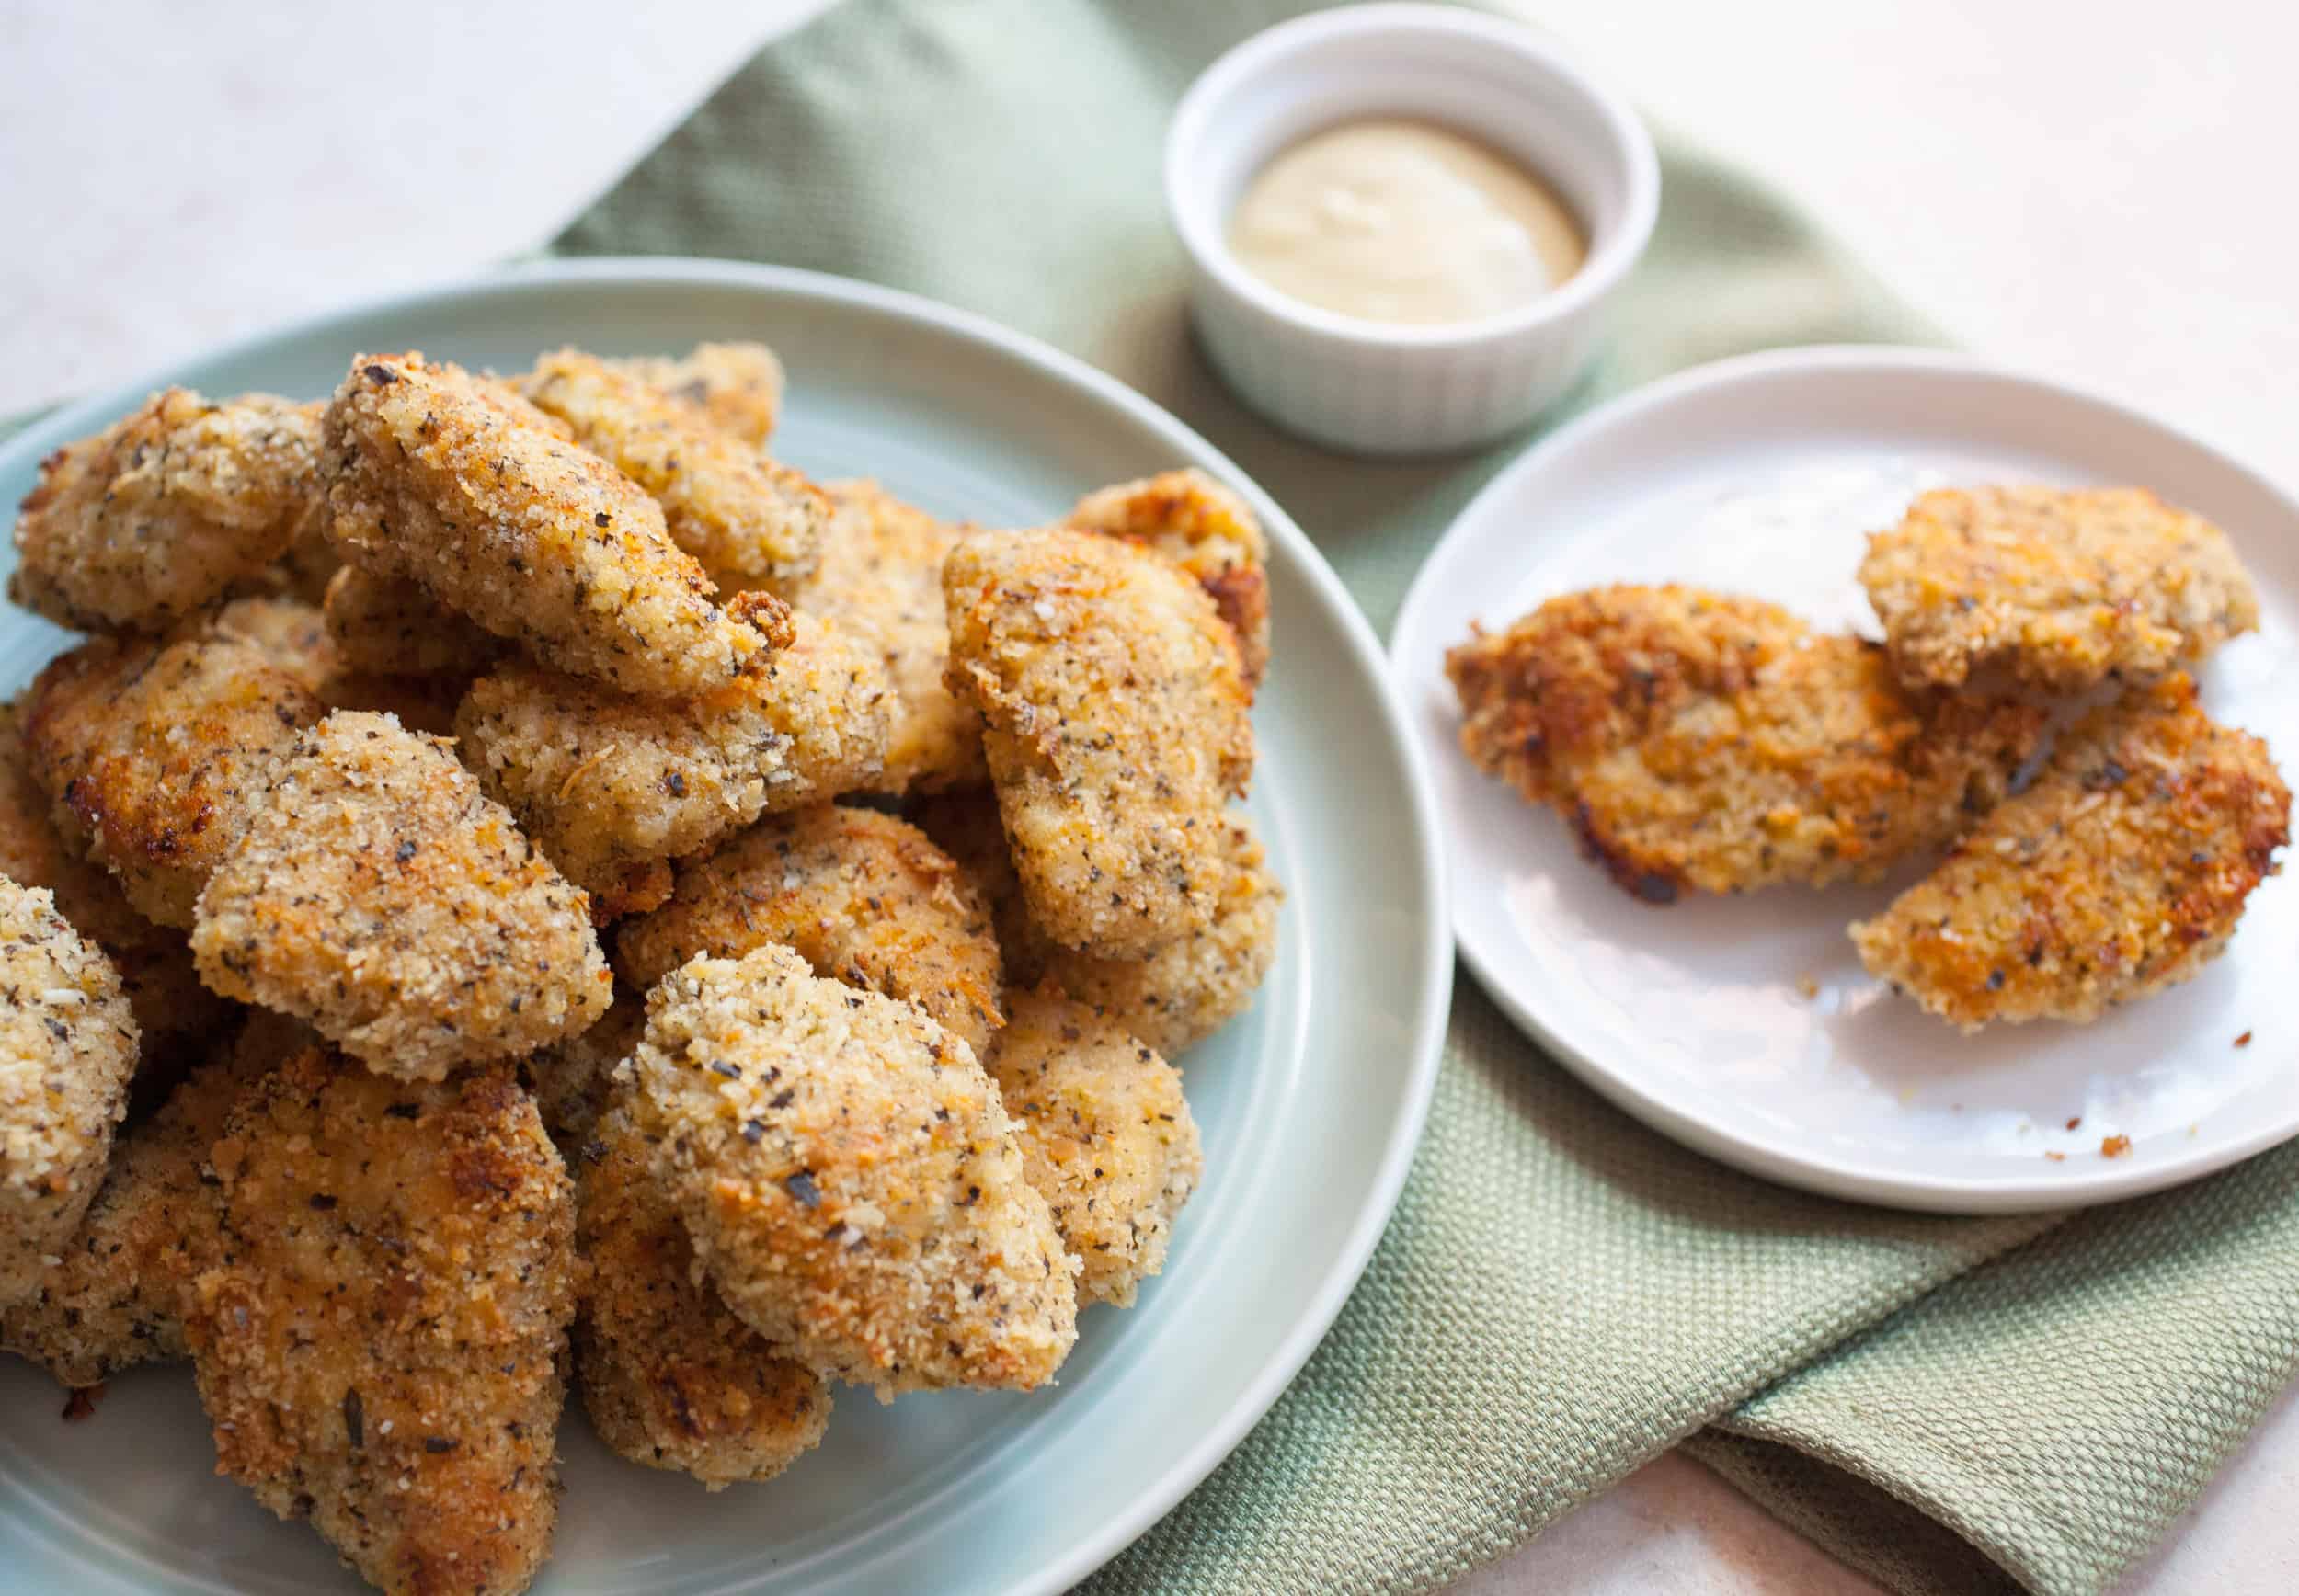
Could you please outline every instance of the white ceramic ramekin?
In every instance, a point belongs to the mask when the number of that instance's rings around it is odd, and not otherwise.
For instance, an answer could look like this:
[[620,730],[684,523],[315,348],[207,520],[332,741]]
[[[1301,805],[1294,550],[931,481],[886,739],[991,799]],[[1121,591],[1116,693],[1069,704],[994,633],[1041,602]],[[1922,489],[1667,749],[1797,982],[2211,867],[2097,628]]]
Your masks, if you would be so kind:
[[[1647,245],[1659,205],[1659,166],[1648,134],[1626,102],[1524,26],[1448,6],[1381,3],[1316,13],[1275,27],[1240,44],[1211,65],[1184,97],[1169,131],[1165,156],[1166,202],[1192,267],[1191,311],[1208,358],[1245,402],[1276,423],[1323,445],[1364,454],[1435,453],[1492,441],[1530,421],[1574,382],[1594,353],[1606,304]],[[1294,300],[1246,272],[1227,249],[1227,220],[1252,177],[1285,146],[1325,126],[1368,116],[1406,116],[1447,124],[1522,162],[1554,186],[1588,231],[1591,250],[1583,269],[1549,295],[1506,314],[1440,325],[1392,325],[1343,315]]]

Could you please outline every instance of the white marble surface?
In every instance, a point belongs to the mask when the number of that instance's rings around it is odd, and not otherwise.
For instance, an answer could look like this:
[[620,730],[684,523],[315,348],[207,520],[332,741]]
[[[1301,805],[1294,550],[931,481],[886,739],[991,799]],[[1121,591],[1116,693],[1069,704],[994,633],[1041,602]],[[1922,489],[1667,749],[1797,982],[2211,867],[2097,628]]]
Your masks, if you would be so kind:
[[[391,7],[250,0],[222,8],[143,0],[0,0],[0,413],[100,383],[283,317],[369,292],[455,275],[541,239],[646,147],[749,51],[823,0],[528,0],[486,6],[414,0]],[[1736,7],[1656,0],[1520,0],[1626,82],[1653,113],[1762,170],[1816,208],[1895,285],[1968,346],[2142,403],[2293,482],[2299,423],[2299,228],[2283,181],[2299,129],[2288,63],[2299,51],[2299,10],[2245,0],[2099,0],[2084,6],[1991,0],[1768,0]],[[1650,1465],[1527,1548],[1463,1582],[1477,1596],[1736,1592],[1828,1596],[1873,1589],[1759,1513],[1697,1465],[1670,1456]],[[2129,1587],[2134,1592],[2285,1593],[2299,1585],[2299,1398],[2289,1396]]]

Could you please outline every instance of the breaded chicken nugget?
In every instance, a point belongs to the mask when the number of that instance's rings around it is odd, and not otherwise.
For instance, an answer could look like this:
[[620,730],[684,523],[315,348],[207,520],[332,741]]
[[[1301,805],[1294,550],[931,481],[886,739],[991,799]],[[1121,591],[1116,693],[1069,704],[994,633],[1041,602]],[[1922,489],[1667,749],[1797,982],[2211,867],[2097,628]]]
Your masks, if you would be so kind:
[[328,477],[331,534],[352,561],[380,574],[413,577],[452,608],[490,631],[520,642],[556,667],[628,690],[676,696],[710,691],[743,672],[760,651],[780,641],[739,604],[722,611],[703,568],[669,539],[657,504],[612,466],[563,439],[489,384],[455,366],[409,355],[359,355],[325,416],[323,469]]
[[685,357],[644,357],[607,359],[603,364],[701,410],[713,426],[756,449],[766,445],[778,418],[785,384],[783,367],[772,349],[756,342],[700,343]]
[[301,1054],[241,1097],[211,1156],[221,1209],[223,1261],[199,1278],[186,1327],[200,1396],[214,1427],[219,1466],[281,1518],[307,1517],[360,1575],[389,1592],[513,1592],[525,1589],[544,1557],[555,1514],[555,1435],[578,1278],[571,1184],[530,1100],[501,1066],[429,1085],[387,1079],[316,1048]]
[[634,1054],[646,1025],[645,996],[618,986],[607,1013],[582,1032],[533,1052],[521,1061],[522,1078],[536,1100],[546,1129],[573,1170],[616,1093],[618,1066]]
[[32,773],[54,801],[57,827],[112,871],[133,906],[163,926],[189,928],[193,903],[216,861],[258,805],[284,750],[323,711],[311,690],[249,644],[211,633],[195,619],[175,639],[98,639],[59,656],[40,673],[25,701],[25,743]]
[[2045,770],[2030,788],[1996,809],[1932,873],[1900,895],[1883,914],[1850,929],[1865,966],[1962,1029],[2048,1018],[2087,1023],[2110,1008],[2189,979],[2225,948],[2253,889],[2277,868],[2272,855],[2288,841],[2289,792],[2261,740],[2214,723],[2197,705],[2192,682],[2178,673],[2091,712],[2059,742]]
[[715,582],[728,591],[794,582],[815,569],[834,507],[828,496],[794,469],[769,462],[754,445],[723,431],[707,413],[589,355],[570,348],[543,357],[520,388],[538,408],[568,423],[578,442],[601,457],[656,498],[672,541],[701,562]]
[[154,923],[133,908],[110,873],[70,849],[55,827],[49,794],[32,779],[23,744],[19,707],[0,704],[0,873],[26,886],[40,886],[51,891],[57,910],[80,935],[102,948],[118,973],[141,1035],[140,1064],[166,1064],[189,1042],[207,1038],[226,1021],[232,1006],[201,986],[183,933]]
[[280,595],[250,595],[233,599],[211,612],[206,628],[212,634],[245,643],[315,692],[339,668],[339,659],[319,607],[300,599]]
[[1075,1340],[1075,1260],[1063,1248],[1044,1199],[1026,1184],[1012,1126],[993,1086],[966,1045],[909,1005],[813,975],[795,951],[772,944],[736,961],[694,960],[650,993],[647,1032],[633,1061],[635,1121],[657,1147],[657,1168],[725,1303],[754,1329],[819,1374],[875,1387],[880,1394],[950,1385],[1032,1389],[1051,1378]]
[[601,1439],[620,1455],[642,1465],[689,1474],[715,1491],[733,1482],[769,1480],[821,1441],[833,1403],[824,1380],[779,1351],[727,1309],[698,1268],[684,1223],[653,1172],[658,1150],[640,1134],[625,1109],[607,1112],[575,1166],[578,1205],[578,1246],[591,1271],[577,1332],[577,1365],[585,1408]]
[[1975,670],[2002,666],[2019,679],[2055,690],[2082,690],[2112,675],[2149,677],[2201,656],[2259,622],[2253,585],[2223,530],[2137,488],[2063,491],[2035,486],[1933,490],[1918,496],[1896,529],[1872,534],[1859,576],[1885,628],[1893,665],[1907,683],[1955,686]]
[[1242,792],[1253,760],[1253,740],[1235,639],[1207,598],[1172,560],[1119,541],[1061,528],[968,538],[948,556],[944,578],[952,633],[951,688],[985,716],[985,746],[1012,854],[1034,919],[1058,940],[1104,957],[1141,957],[1210,923],[1220,886],[1220,819],[1226,792]]
[[65,446],[43,462],[39,483],[24,502],[14,533],[21,560],[8,587],[14,601],[76,631],[160,630],[280,557],[314,510],[318,430],[312,410],[264,393],[215,402],[178,387],[158,393],[100,434]]
[[297,1016],[379,1073],[435,1080],[457,1065],[516,1056],[587,1026],[608,1008],[611,982],[578,893],[541,858],[440,741],[407,732],[389,716],[338,711],[294,742],[264,805],[220,861],[200,899],[192,945],[203,979],[218,992]]
[[322,683],[317,694],[327,710],[368,712],[395,716],[406,729],[435,736],[453,736],[456,713],[471,684],[471,678],[454,676],[392,676],[339,669]]
[[511,810],[541,849],[572,879],[593,892],[608,892],[635,866],[692,853],[765,813],[812,804],[871,783],[885,758],[887,690],[883,672],[866,649],[811,617],[799,617],[791,646],[773,655],[762,669],[706,696],[681,702],[637,699],[585,684],[520,660],[475,683],[456,717],[463,755],[489,793]]
[[283,1017],[263,1016],[189,1074],[154,1114],[127,1125],[118,1137],[104,1181],[57,1265],[43,1271],[37,1294],[0,1314],[0,1344],[40,1364],[62,1384],[74,1387],[92,1385],[130,1366],[189,1356],[183,1328],[188,1293],[199,1274],[221,1261],[219,1214],[205,1174],[209,1153],[240,1092],[300,1048],[280,1051],[272,1044],[285,1032],[309,1033]]
[[1015,1127],[1026,1180],[1047,1200],[1064,1243],[1083,1265],[1076,1286],[1081,1303],[1101,1300],[1130,1307],[1140,1281],[1161,1272],[1174,1223],[1203,1172],[1198,1132],[1184,1097],[1180,1072],[1109,1019],[1050,988],[1008,993],[1010,1021],[995,1045],[988,1066]]
[[1266,536],[1251,509],[1238,495],[1196,468],[1185,468],[1099,489],[1081,499],[1066,518],[1069,525],[1153,548],[1175,560],[1205,588],[1237,637],[1241,666],[1249,687],[1257,686],[1265,671],[1270,651]]
[[138,1032],[116,972],[100,950],[78,935],[55,910],[51,893],[0,878],[0,1307],[31,1296],[79,1224],[101,1182],[138,1055]]
[[[240,591],[296,599],[314,606],[321,604],[327,585],[343,561],[327,531],[326,483],[324,473],[315,469],[309,484],[312,504],[300,528],[279,560],[238,587]],[[302,407],[310,415],[315,438],[326,402],[318,401]]]
[[682,862],[669,903],[619,929],[615,963],[626,980],[645,990],[695,955],[734,959],[769,942],[790,946],[819,975],[911,1003],[980,1054],[1001,1020],[999,1005],[1000,956],[987,906],[955,861],[914,825],[874,810],[827,804],[766,819],[703,858]]
[[2006,697],[1970,698],[1900,688],[1880,646],[1850,636],[1820,636],[1779,606],[1674,586],[1603,587],[1554,598],[1498,635],[1481,631],[1447,654],[1447,669],[1465,710],[1461,746],[1479,766],[1567,816],[1586,852],[1624,889],[1650,903],[1671,903],[1685,889],[1732,893],[1779,883],[1873,879],[1904,856],[1950,841],[1996,802],[2041,735],[2043,712]]
[[889,793],[988,782],[979,714],[954,698],[946,683],[949,633],[942,586],[943,560],[970,529],[943,522],[886,493],[873,482],[849,482],[829,488],[841,509],[817,570],[794,594],[793,602],[804,611],[824,616],[879,651],[893,692],[887,755],[881,787]]
[[343,667],[352,672],[389,677],[453,676],[468,678],[486,670],[507,652],[503,641],[440,602],[422,584],[405,577],[383,576],[357,565],[346,565],[331,580],[325,599],[325,625]]

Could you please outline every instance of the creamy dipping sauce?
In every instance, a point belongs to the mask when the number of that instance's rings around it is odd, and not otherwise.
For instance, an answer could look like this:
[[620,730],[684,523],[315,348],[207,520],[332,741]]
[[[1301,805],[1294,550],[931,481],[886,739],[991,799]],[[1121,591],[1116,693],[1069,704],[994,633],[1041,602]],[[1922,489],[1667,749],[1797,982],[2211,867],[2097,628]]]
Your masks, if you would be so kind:
[[1228,245],[1251,273],[1296,299],[1341,314],[1380,322],[1423,324],[1467,321],[1511,311],[1538,299],[1580,269],[1586,245],[1578,221],[1542,180],[1485,146],[1427,122],[1370,119],[1344,124],[1306,138],[1283,152],[1255,177],[1231,217]]

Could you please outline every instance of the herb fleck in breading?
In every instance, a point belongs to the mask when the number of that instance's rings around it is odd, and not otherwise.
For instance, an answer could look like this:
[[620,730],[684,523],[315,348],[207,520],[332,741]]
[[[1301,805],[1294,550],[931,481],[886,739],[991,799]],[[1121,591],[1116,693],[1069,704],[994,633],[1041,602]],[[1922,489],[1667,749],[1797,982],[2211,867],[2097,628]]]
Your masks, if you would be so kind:
[[2190,978],[2225,948],[2252,890],[2277,868],[2272,856],[2288,841],[2289,792],[2260,740],[2213,723],[2197,704],[2191,681],[2177,674],[2093,712],[2059,742],[2045,770],[2029,789],[1995,810],[1935,872],[1850,932],[1869,970],[1916,997],[1925,1009],[1969,1031],[1986,1023],[2049,1018],[2087,1023],[2110,1008]]

